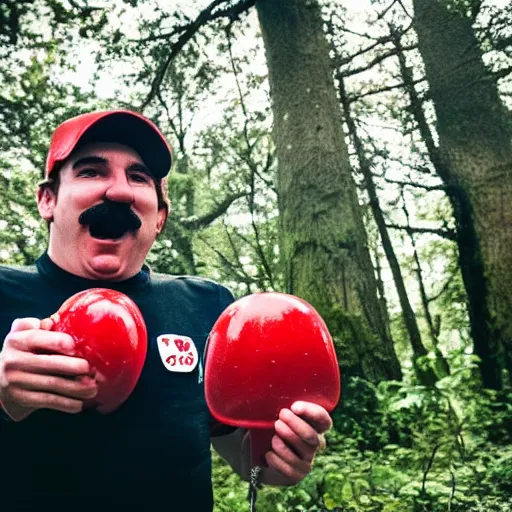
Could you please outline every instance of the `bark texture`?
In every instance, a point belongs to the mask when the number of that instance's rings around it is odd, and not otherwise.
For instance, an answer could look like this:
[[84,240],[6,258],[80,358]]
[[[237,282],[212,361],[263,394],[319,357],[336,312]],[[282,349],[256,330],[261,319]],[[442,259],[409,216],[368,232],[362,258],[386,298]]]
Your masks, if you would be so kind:
[[346,375],[362,375],[373,381],[401,378],[401,371],[377,296],[377,284],[370,256],[355,184],[352,178],[343,130],[343,121],[329,62],[329,51],[317,2],[309,0],[259,0],[256,4],[265,46],[274,116],[274,136],[278,161],[278,200],[280,215],[280,248],[284,264],[287,291],[303,298],[313,304],[326,321],[337,342],[341,364]]
[[510,116],[500,99],[496,81],[484,64],[481,51],[472,26],[472,20],[454,3],[443,0],[414,0],[415,18],[414,24],[430,87],[429,93],[435,108],[439,141],[439,167],[455,211],[460,262],[465,286],[468,293],[470,319],[476,354],[481,358],[481,369],[485,387],[500,388],[501,369],[512,370],[512,218],[512,153]]

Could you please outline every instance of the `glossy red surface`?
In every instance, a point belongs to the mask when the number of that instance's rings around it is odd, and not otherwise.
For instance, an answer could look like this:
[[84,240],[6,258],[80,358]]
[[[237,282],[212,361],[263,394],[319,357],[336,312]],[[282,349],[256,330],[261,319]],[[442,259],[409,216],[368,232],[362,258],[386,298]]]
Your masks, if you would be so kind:
[[113,290],[96,288],[81,292],[69,298],[51,318],[55,322],[52,330],[66,333],[74,338],[76,345],[76,354],[86,359],[95,371],[98,385],[98,395],[86,406],[95,407],[102,413],[109,413],[118,408],[131,394],[140,376],[147,352],[147,332],[144,320],[138,308],[133,301],[123,294]]
[[313,307],[303,300],[294,296],[275,292],[266,292],[247,296],[230,305],[221,315],[211,331],[207,348],[205,370],[205,390],[207,403],[214,417],[225,424],[252,429],[272,429],[281,408],[289,408],[297,399],[319,404],[330,412],[334,409],[340,397],[340,374],[331,336],[323,320]]

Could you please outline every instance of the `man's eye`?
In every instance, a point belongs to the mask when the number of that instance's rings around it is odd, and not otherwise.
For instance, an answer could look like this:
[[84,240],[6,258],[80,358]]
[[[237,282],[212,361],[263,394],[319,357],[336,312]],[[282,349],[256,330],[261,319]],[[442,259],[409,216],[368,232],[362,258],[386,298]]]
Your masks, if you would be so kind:
[[144,173],[138,172],[133,172],[129,174],[129,178],[133,181],[140,183],[145,183],[149,182],[150,179],[148,175]]
[[85,169],[81,169],[77,174],[78,177],[94,177],[98,176],[99,172],[95,169],[89,168],[83,168]]

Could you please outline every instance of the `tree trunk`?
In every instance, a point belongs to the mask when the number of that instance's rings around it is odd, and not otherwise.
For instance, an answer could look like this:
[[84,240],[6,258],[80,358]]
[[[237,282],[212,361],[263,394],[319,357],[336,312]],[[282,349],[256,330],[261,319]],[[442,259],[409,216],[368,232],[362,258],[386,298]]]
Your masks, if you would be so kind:
[[370,207],[380,235],[384,251],[390,267],[402,312],[405,327],[407,331],[413,354],[413,361],[415,372],[419,382],[430,387],[438,380],[436,374],[428,364],[420,364],[419,359],[426,356],[428,352],[424,345],[413,308],[410,303],[399,263],[394,250],[388,231],[373,178],[370,163],[366,157],[363,145],[358,135],[356,125],[351,115],[349,100],[346,92],[343,78],[340,73],[338,77],[341,99],[349,132],[353,141],[361,172],[364,178],[365,187],[369,197]]
[[499,96],[496,81],[484,65],[481,50],[472,27],[472,22],[460,8],[445,1],[414,0],[415,18],[414,24],[430,87],[429,93],[435,108],[439,141],[438,167],[441,176],[448,186],[448,193],[454,209],[457,226],[457,240],[462,274],[468,297],[471,328],[476,354],[480,357],[482,377],[485,387],[497,389],[501,387],[501,370],[507,368],[511,376],[512,310],[512,210],[512,158],[511,131],[507,114]]
[[328,45],[323,30],[319,7],[316,0],[258,0],[256,4],[265,46],[274,114],[274,135],[279,166],[277,182],[280,219],[280,249],[283,260],[287,291],[311,302],[327,322],[339,349],[340,362],[345,375],[361,375],[373,381],[401,378],[401,371],[377,296],[377,284],[370,256],[355,184],[352,178],[342,126],[343,121],[330,68]]
[[[423,273],[414,235],[412,232],[409,232],[409,236],[413,249],[413,255],[416,267],[415,271],[419,288],[422,305],[432,344],[434,353],[436,357],[435,360],[434,365],[437,375],[441,378],[450,375],[450,369],[448,363],[439,346],[439,325],[436,327],[429,308],[429,302],[423,278]],[[405,198],[402,193],[404,204],[404,211],[407,221],[407,226],[410,227],[410,219],[408,211],[405,205]]]

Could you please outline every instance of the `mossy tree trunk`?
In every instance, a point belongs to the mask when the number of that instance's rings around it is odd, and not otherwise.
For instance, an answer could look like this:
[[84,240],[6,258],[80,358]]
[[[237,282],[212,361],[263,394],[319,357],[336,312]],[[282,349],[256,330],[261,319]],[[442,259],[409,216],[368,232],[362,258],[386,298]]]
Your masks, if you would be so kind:
[[459,255],[463,278],[468,295],[470,320],[475,352],[481,359],[481,369],[484,385],[490,388],[500,388],[501,369],[512,370],[512,155],[510,115],[501,102],[496,81],[484,64],[481,51],[472,26],[472,21],[461,5],[445,0],[414,0],[415,18],[414,24],[430,88],[429,93],[435,108],[439,141],[439,168],[454,208],[457,225]]
[[278,200],[280,216],[280,249],[284,266],[287,291],[303,298],[313,304],[326,321],[337,342],[341,365],[345,375],[361,375],[373,381],[402,378],[400,367],[377,296],[377,285],[354,181],[352,177],[343,130],[343,121],[329,62],[329,49],[323,30],[319,7],[316,0],[258,0],[256,4],[266,51],[274,118],[274,136],[278,161]]

